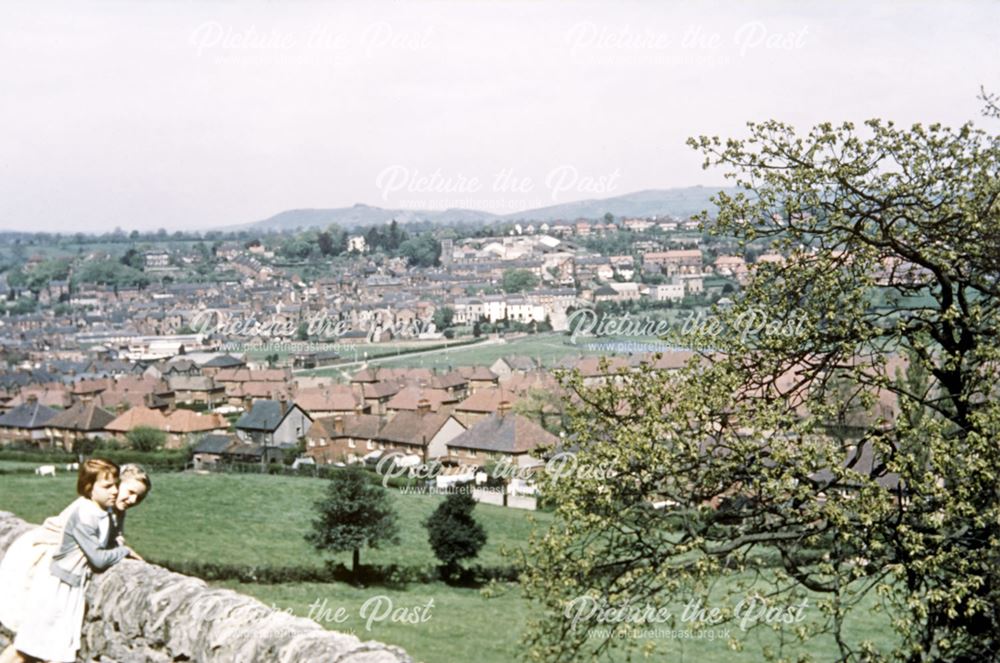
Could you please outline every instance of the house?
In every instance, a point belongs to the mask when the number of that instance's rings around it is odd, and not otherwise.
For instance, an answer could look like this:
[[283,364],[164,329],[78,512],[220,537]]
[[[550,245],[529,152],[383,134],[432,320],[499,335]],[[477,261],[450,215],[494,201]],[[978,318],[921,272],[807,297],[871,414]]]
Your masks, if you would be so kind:
[[449,451],[448,459],[460,465],[484,465],[489,461],[504,460],[512,465],[521,467],[538,465],[538,459],[531,455],[540,447],[554,447],[560,439],[526,417],[504,411],[500,411],[485,418],[445,444]]
[[152,428],[166,433],[165,447],[169,449],[179,449],[189,445],[197,435],[211,432],[220,433],[227,431],[229,424],[225,418],[217,414],[204,415],[188,410],[178,409],[166,415],[161,411],[140,406],[127,410],[105,426],[105,430],[118,440],[125,441],[129,432],[141,427]]
[[79,401],[67,409],[57,412],[46,424],[46,435],[51,446],[69,451],[73,450],[74,443],[84,439],[94,439],[103,436],[106,425],[115,419],[115,415],[99,406],[92,400],[88,402]]
[[467,377],[471,393],[475,393],[480,390],[494,387],[498,384],[499,376],[494,373],[485,366],[475,366]]
[[448,409],[433,412],[424,405],[420,409],[400,412],[391,420],[382,427],[377,436],[378,441],[385,444],[387,449],[420,456],[425,462],[432,459],[445,458],[448,454],[447,444],[467,429]]
[[170,263],[170,255],[166,251],[160,250],[154,250],[152,251],[146,251],[143,256],[144,260],[144,271],[153,271],[169,269]]
[[703,293],[705,289],[703,276],[699,274],[680,274],[673,277],[672,282],[683,284],[685,295],[697,295]]
[[683,283],[670,283],[668,284],[662,284],[654,285],[650,289],[653,301],[682,301],[685,295],[685,289]]
[[468,380],[457,371],[450,371],[450,372],[433,376],[428,384],[431,388],[444,391],[454,395],[460,399],[466,397],[468,390]]
[[198,403],[210,406],[226,401],[226,390],[225,385],[216,383],[212,377],[201,375],[179,375],[167,377],[167,382],[170,389],[174,392],[175,402],[182,403]]
[[176,376],[189,376],[200,375],[200,369],[194,361],[184,358],[176,358],[164,363],[160,369],[161,377],[168,378]]
[[509,409],[516,400],[516,395],[502,388],[493,387],[486,389],[481,389],[475,392],[455,406],[455,415],[463,425],[468,427],[487,417],[504,409]]
[[265,446],[295,446],[300,438],[304,436],[312,422],[312,418],[298,405],[287,400],[257,400],[252,402],[251,407],[240,417],[235,426],[237,434],[242,441]]
[[607,285],[604,285],[594,290],[594,303],[607,302],[613,302],[624,301],[616,290]]
[[291,386],[285,383],[258,381],[251,381],[238,383],[225,383],[226,401],[229,405],[248,407],[253,400],[262,399],[278,400],[282,398],[289,399],[291,395]]
[[353,392],[348,385],[331,385],[325,387],[302,389],[297,392],[295,402],[314,420],[321,418],[365,412],[369,407],[362,398]]
[[358,461],[367,454],[377,449],[376,437],[381,426],[381,417],[370,414],[356,414],[346,416],[318,419],[313,422],[306,433],[306,455],[313,458],[320,464],[329,464],[339,462],[349,463]]
[[262,458],[266,455],[268,463],[277,463],[283,461],[284,454],[282,449],[274,447],[265,447],[243,443],[236,435],[212,433],[202,436],[192,448],[194,466],[195,470],[210,470],[227,463],[244,463],[261,464]]
[[497,359],[488,369],[500,378],[505,378],[516,372],[521,373],[527,373],[536,370],[538,367],[536,363],[532,358],[525,356],[508,356]]
[[9,410],[29,402],[32,398],[42,405],[52,408],[66,408],[72,403],[72,396],[69,390],[60,384],[52,386],[22,388],[18,394],[10,398],[3,406],[4,410]]
[[642,257],[644,265],[656,266],[669,275],[677,273],[694,274],[701,273],[702,269],[703,257],[700,249],[680,249],[660,252],[646,252]]
[[340,354],[332,350],[330,351],[316,351],[296,353],[293,357],[293,366],[299,368],[305,368],[309,369],[314,368],[331,365],[341,358]]
[[386,414],[391,415],[406,411],[417,411],[424,407],[433,412],[437,412],[446,406],[456,403],[460,400],[458,396],[443,390],[425,388],[413,385],[408,385],[395,394],[386,402],[385,407]]
[[244,368],[246,365],[244,361],[229,354],[218,355],[200,365],[203,374],[211,376],[216,374],[219,370]]
[[239,440],[235,435],[227,434],[207,434],[202,436],[192,449],[194,469],[199,470],[210,469],[221,462],[225,454],[230,448],[239,444]]
[[632,301],[640,299],[640,284],[632,282],[628,282],[620,283],[614,282],[607,285],[619,295],[619,301]]
[[0,441],[7,443],[18,441],[29,441],[37,443],[43,442],[46,438],[45,424],[56,415],[56,411],[39,403],[37,399],[29,396],[27,402],[12,409],[0,416]]
[[[97,395],[93,400],[99,407],[116,411],[139,406],[164,411],[168,410],[173,407],[174,395],[172,391],[163,391],[147,392],[131,390],[127,388],[122,389],[106,390]],[[168,389],[165,385],[162,389]]]
[[384,381],[372,383],[361,383],[362,396],[366,405],[373,414],[382,415],[387,413],[387,403],[394,395],[400,391],[400,387],[398,383],[391,381]]
[[347,248],[348,252],[366,253],[367,248],[367,243],[365,237],[361,235],[353,235],[348,237],[348,241]]
[[446,410],[435,413],[426,408],[416,411],[401,412],[389,422],[383,424],[380,417],[372,415],[356,415],[316,420],[308,432],[306,454],[322,464],[341,462],[351,463],[359,461],[369,454],[380,452],[392,452],[417,455],[426,460],[448,455],[446,443],[465,430],[464,426]]

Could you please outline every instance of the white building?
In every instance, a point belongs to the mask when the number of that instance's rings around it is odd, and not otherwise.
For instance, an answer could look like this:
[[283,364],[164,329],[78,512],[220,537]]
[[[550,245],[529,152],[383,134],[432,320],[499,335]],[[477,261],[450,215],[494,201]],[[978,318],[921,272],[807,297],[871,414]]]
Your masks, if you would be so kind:
[[349,252],[354,251],[360,253],[365,253],[367,250],[367,244],[364,236],[358,235],[348,236],[348,242],[347,247]]
[[652,298],[656,301],[678,301],[683,299],[685,295],[685,287],[683,283],[672,283],[668,284],[662,284],[651,287]]

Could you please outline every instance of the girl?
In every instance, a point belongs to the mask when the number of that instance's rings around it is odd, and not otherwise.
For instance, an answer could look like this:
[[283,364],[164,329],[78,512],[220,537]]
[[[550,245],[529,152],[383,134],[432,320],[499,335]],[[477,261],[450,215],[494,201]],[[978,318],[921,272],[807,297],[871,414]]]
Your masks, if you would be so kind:
[[[18,632],[24,606],[30,601],[29,594],[31,585],[40,570],[47,574],[52,556],[61,542],[64,527],[69,514],[76,506],[75,501],[58,515],[46,519],[42,525],[27,532],[15,540],[8,548],[0,564],[0,587],[4,588],[0,601],[0,623],[13,632]],[[116,545],[124,545],[123,532],[125,511],[141,504],[151,488],[151,481],[144,468],[134,463],[121,466],[117,498],[112,519],[113,535],[108,540]],[[0,654],[0,663],[9,663],[12,647]]]
[[[17,624],[17,634],[13,644],[14,652],[5,651],[0,658],[3,662],[36,659],[68,663],[75,660],[79,644],[85,605],[85,593],[93,571],[103,571],[127,556],[137,557],[129,548],[119,545],[108,547],[115,537],[112,516],[118,503],[119,468],[112,462],[100,459],[90,459],[81,465],[77,485],[78,499],[59,516],[65,520],[58,546],[52,554],[47,569],[38,569],[31,583],[29,597],[18,606],[26,612]],[[137,503],[133,496],[126,499]]]
[[129,509],[140,504],[151,489],[151,481],[147,473],[140,465],[133,463],[121,465],[118,486],[118,495],[112,516],[113,533],[109,540],[119,546],[124,546],[124,528],[125,512]]

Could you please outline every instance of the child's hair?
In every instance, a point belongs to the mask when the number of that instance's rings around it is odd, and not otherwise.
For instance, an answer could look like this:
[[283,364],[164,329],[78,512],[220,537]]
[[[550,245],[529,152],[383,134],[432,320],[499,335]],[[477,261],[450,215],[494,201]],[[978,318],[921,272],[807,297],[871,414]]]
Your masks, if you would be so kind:
[[97,458],[90,458],[80,465],[78,476],[77,491],[79,496],[90,498],[94,485],[101,477],[106,475],[117,481],[119,477],[119,467],[113,462],[105,459]]
[[119,481],[122,482],[129,479],[139,481],[145,485],[147,495],[151,488],[151,480],[146,470],[140,465],[136,463],[128,463],[121,466],[119,477]]

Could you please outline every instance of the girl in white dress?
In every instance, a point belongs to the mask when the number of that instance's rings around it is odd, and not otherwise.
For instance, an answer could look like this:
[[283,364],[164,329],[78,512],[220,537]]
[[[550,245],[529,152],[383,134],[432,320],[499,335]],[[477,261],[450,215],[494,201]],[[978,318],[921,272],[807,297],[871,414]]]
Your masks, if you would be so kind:
[[[14,633],[18,632],[25,605],[30,601],[30,586],[39,572],[48,573],[52,556],[62,541],[63,531],[68,515],[76,506],[75,501],[58,515],[46,519],[42,525],[24,533],[9,546],[0,563],[0,585],[4,590],[0,596],[0,623]],[[138,464],[130,463],[121,466],[116,503],[112,520],[113,536],[109,537],[109,545],[124,545],[123,530],[126,510],[140,505],[151,489],[151,481],[147,472]],[[12,657],[15,650],[12,645],[0,655],[0,663],[9,663],[18,659]]]
[[[119,468],[112,462],[100,459],[90,459],[81,465],[77,485],[78,499],[59,516],[66,519],[59,545],[51,557],[47,573],[41,570],[34,575],[28,597],[19,607],[24,610],[13,645],[15,651],[9,661],[39,660],[72,663],[78,651],[85,606],[85,594],[93,571],[103,571],[129,556],[137,557],[129,548],[119,545],[108,547],[115,530],[112,519],[118,495]],[[2,658],[6,660],[9,653],[5,651]]]

